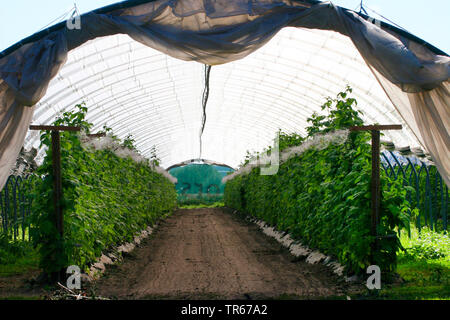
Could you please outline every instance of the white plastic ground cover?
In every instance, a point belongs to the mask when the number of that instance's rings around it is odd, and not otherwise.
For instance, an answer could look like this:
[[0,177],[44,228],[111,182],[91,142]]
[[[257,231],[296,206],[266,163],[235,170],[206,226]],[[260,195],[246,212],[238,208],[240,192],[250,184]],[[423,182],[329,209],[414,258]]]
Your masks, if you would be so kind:
[[296,257],[300,258],[304,258],[306,262],[312,264],[316,264],[321,263],[327,266],[336,274],[341,277],[345,277],[346,281],[352,281],[358,279],[346,277],[344,273],[345,268],[330,256],[327,256],[320,252],[316,250],[312,250],[298,241],[292,239],[288,233],[278,231],[273,227],[269,225],[264,221],[248,216],[247,219],[252,222],[256,224],[262,231],[266,235],[275,239],[284,247],[288,248],[291,254]]
[[87,274],[82,274],[82,280],[85,282],[90,282],[94,280],[99,279],[102,274],[106,271],[106,266],[115,264],[122,259],[122,254],[127,253],[131,253],[140,243],[151,235],[155,231],[158,226],[158,222],[152,227],[148,227],[144,230],[138,235],[134,237],[133,242],[125,243],[116,248],[112,251],[108,253],[102,253],[101,257],[97,261],[91,265],[89,270]]
[[303,134],[307,117],[314,111],[318,111],[326,96],[334,96],[348,84],[353,87],[367,123],[404,124],[405,131],[385,133],[398,146],[422,146],[432,157],[448,185],[450,181],[449,89],[450,57],[410,35],[326,2],[286,0],[157,0],[124,2],[119,6],[82,15],[81,29],[54,28],[0,56],[0,186],[4,184],[25,139],[27,146],[38,144],[36,134],[26,137],[29,124],[50,124],[58,113],[69,110],[77,103],[86,101],[91,110],[90,119],[98,129],[106,123],[122,138],[129,134],[134,135],[142,155],[149,156],[154,145],[158,149],[164,167],[199,157],[200,149],[198,134],[200,127],[203,84],[203,64],[213,65],[207,121],[203,139],[203,158],[236,166],[248,150],[259,150],[268,145],[277,129]]

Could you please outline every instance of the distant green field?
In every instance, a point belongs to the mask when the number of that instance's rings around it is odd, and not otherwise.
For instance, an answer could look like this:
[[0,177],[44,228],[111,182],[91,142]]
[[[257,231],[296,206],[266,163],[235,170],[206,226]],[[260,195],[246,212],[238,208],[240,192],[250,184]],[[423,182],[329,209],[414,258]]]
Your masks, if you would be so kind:
[[212,205],[216,203],[221,203],[223,200],[223,194],[201,194],[203,195],[197,194],[178,194],[178,205],[181,207],[188,206],[192,206],[196,207],[201,206],[208,206]]

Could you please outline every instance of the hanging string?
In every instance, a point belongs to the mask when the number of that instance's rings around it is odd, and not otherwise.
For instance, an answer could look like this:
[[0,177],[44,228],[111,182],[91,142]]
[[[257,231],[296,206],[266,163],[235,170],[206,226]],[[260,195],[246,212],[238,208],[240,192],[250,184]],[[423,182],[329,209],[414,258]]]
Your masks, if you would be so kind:
[[202,141],[203,133],[205,128],[207,116],[206,112],[206,108],[209,97],[210,88],[209,87],[210,74],[211,70],[211,66],[209,65],[205,65],[204,74],[204,79],[205,85],[203,93],[202,104],[203,113],[202,116],[202,125],[199,136],[200,147],[199,158],[200,159],[202,158],[202,154],[203,148]]

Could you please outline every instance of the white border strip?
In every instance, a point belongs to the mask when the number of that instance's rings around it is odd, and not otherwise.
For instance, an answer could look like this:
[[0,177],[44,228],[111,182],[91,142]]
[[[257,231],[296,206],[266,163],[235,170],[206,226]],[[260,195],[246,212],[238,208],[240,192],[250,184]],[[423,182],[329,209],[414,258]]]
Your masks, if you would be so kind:
[[[292,255],[298,258],[304,258],[307,263],[312,264],[316,264],[321,263],[331,269],[333,273],[343,278],[347,282],[362,282],[361,278],[355,275],[350,277],[345,274],[345,267],[341,265],[338,261],[316,250],[312,250],[298,241],[293,239],[288,233],[278,231],[273,227],[272,227],[264,221],[248,215],[246,219],[251,222],[256,224],[262,231],[266,235],[275,239],[284,247],[288,248]],[[233,214],[236,214],[238,211],[234,209]]]

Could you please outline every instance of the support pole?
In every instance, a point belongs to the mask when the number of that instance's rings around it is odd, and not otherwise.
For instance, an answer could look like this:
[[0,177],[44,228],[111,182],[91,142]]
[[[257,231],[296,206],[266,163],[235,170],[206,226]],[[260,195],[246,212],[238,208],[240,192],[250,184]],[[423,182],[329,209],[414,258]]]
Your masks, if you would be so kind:
[[371,131],[372,140],[371,144],[372,148],[371,156],[372,160],[371,189],[371,234],[375,239],[371,247],[372,251],[371,258],[371,263],[375,264],[374,254],[378,249],[378,240],[377,227],[380,222],[381,202],[380,163],[380,130],[401,130],[403,125],[368,125],[370,126],[351,127],[349,131]]
[[[77,132],[81,130],[81,127],[54,126],[36,126],[32,125],[29,130],[51,131],[51,142],[53,178],[53,188],[54,194],[53,199],[55,214],[55,225],[61,239],[63,239],[64,233],[64,215],[61,204],[63,197],[62,179],[61,158],[61,154],[60,131],[68,131]],[[64,276],[64,271],[61,270],[50,276],[59,283]],[[63,253],[57,252],[58,256]]]
[[60,133],[56,130],[51,131],[52,147],[52,160],[53,172],[54,180],[53,178],[54,196],[54,206],[55,210],[56,226],[59,233],[62,239],[64,232],[64,219],[61,205],[61,201],[63,197],[62,190],[61,160],[60,139]]
[[372,165],[371,188],[371,235],[375,237],[375,240],[373,244],[373,253],[378,249],[377,227],[380,221],[381,199],[380,176],[380,130],[371,130],[372,140]]
[[61,202],[63,197],[61,162],[61,156],[60,131],[66,131],[77,132],[81,131],[81,127],[61,126],[30,125],[30,130],[51,131],[52,155],[52,162],[54,181],[53,179],[54,197],[55,221],[55,225],[62,239],[64,232],[64,222],[63,211],[61,206]]

